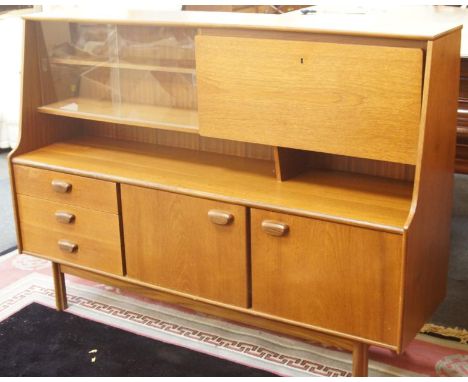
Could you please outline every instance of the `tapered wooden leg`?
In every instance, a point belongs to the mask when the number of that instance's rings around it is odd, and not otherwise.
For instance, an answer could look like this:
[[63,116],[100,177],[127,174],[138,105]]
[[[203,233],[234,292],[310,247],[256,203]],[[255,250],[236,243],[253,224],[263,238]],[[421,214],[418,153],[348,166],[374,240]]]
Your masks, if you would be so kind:
[[355,343],[353,350],[353,364],[352,377],[368,377],[368,345],[361,343]]
[[61,272],[59,264],[53,262],[52,265],[55,292],[56,308],[58,311],[62,311],[68,308],[67,302],[66,289],[64,274]]

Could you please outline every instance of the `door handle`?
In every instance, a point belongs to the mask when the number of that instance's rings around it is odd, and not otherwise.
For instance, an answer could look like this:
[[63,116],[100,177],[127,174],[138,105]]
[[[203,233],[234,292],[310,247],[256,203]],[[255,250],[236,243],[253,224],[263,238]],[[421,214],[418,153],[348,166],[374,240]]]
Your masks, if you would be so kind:
[[289,231],[289,226],[286,224],[278,221],[270,220],[263,220],[261,224],[263,231],[270,235],[275,236],[286,236]]
[[63,251],[64,252],[70,253],[77,252],[78,248],[78,245],[70,241],[62,239],[63,240],[59,240],[58,243],[59,249]]
[[218,225],[227,225],[231,224],[234,220],[234,215],[228,212],[223,211],[214,209],[208,211],[208,216],[211,222]]
[[64,181],[54,179],[53,181],[52,179],[51,185],[54,191],[60,193],[67,193],[71,192],[72,186],[72,184]]
[[75,220],[75,215],[71,213],[63,211],[56,211],[55,214],[56,220],[61,223],[68,224],[70,224],[74,222]]

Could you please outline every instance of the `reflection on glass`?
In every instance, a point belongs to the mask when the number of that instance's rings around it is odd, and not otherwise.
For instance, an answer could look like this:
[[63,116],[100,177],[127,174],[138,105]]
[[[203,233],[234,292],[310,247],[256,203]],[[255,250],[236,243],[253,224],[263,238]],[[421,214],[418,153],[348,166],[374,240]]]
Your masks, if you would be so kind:
[[64,115],[80,118],[89,118],[118,123],[136,123],[142,126],[197,131],[197,108],[194,49],[195,29],[170,27],[88,24],[53,22],[41,22],[43,47],[41,53],[43,91],[41,112]]

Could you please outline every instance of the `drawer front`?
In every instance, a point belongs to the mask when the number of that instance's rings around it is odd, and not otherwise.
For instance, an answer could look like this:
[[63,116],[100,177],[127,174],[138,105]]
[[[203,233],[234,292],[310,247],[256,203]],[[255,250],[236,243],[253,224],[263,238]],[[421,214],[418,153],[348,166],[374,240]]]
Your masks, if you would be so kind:
[[85,267],[115,274],[123,275],[119,220],[118,215],[83,208],[36,198],[24,195],[17,195],[19,218],[23,250],[30,253],[41,255],[55,261],[65,261]]
[[52,171],[39,169],[25,166],[14,165],[14,175],[16,191],[19,194],[27,195],[45,199],[56,202],[64,203],[110,213],[118,213],[117,195],[115,183],[78,176]]
[[328,222],[253,209],[251,213],[252,283],[252,305],[254,310],[335,331],[395,346],[398,342],[398,331],[400,316],[400,306],[402,259],[402,236]]
[[121,189],[125,250],[127,272],[129,277],[170,289],[224,303],[246,307],[248,303],[247,278],[246,229],[246,211],[244,207],[166,192],[131,186],[123,185]]
[[196,39],[199,133],[204,136],[316,151],[365,158],[415,164],[420,119],[423,55],[422,49],[409,48],[247,38],[198,35]]

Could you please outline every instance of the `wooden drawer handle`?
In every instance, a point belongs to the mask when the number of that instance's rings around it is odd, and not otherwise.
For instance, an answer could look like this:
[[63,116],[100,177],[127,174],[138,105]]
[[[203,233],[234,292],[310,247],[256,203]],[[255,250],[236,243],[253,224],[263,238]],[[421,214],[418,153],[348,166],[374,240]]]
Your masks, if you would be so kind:
[[59,248],[64,252],[71,253],[76,252],[78,249],[78,245],[74,243],[67,240],[59,240],[58,243]]
[[212,209],[214,210],[209,210],[208,215],[209,218],[212,223],[220,225],[227,225],[231,224],[234,220],[234,215],[228,212]]
[[60,193],[67,193],[71,192],[72,186],[73,185],[69,183],[64,181],[58,180],[52,180],[51,184],[54,191]]
[[267,234],[275,236],[285,236],[289,231],[289,226],[286,224],[281,222],[270,220],[263,220],[261,226],[262,228]]
[[56,220],[61,223],[68,224],[70,224],[74,222],[75,220],[75,215],[71,213],[63,211],[56,211],[55,214]]

